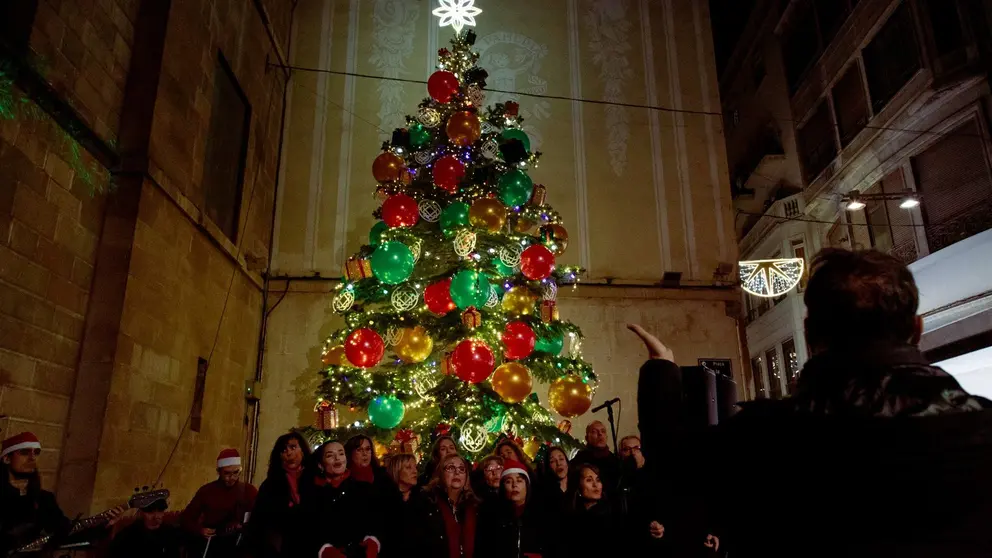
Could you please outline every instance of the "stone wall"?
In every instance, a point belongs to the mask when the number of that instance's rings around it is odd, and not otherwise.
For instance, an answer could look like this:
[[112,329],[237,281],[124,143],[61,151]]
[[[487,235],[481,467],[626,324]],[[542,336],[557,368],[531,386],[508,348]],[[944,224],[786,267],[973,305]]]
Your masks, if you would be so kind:
[[76,178],[63,158],[61,132],[50,120],[27,118],[1,121],[0,130],[0,418],[0,437],[30,429],[42,439],[41,471],[46,486],[54,487],[71,396],[76,379],[76,368],[105,203],[103,197],[90,195],[89,187]]

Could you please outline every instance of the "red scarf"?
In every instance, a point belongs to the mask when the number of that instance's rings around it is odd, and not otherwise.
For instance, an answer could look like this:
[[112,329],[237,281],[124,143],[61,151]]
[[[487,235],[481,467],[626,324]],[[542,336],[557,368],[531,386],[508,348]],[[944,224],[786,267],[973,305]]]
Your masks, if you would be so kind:
[[349,468],[353,478],[358,481],[365,482],[370,484],[374,482],[374,473],[371,465],[363,466],[352,464]]
[[289,507],[292,507],[300,503],[300,499],[298,487],[298,482],[302,472],[302,467],[296,466],[292,468],[288,468],[284,465],[284,469],[286,473],[288,484],[290,491],[290,500]]
[[449,558],[472,558],[474,553],[474,537],[476,529],[476,508],[474,503],[463,503],[463,518],[460,523],[448,501],[447,496],[443,494],[437,494],[437,501],[445,526],[446,537],[448,542]]
[[342,474],[330,477],[324,476],[318,477],[314,479],[314,484],[318,486],[323,486],[330,485],[335,488],[338,488],[345,480],[351,476],[351,472],[346,469]]

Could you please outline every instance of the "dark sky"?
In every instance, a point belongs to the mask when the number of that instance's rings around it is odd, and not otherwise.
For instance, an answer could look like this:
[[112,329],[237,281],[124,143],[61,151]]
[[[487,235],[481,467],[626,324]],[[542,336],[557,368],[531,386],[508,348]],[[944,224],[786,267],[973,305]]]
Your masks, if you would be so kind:
[[733,51],[735,45],[742,32],[750,13],[756,4],[756,0],[709,0],[718,75],[722,74],[724,68]]

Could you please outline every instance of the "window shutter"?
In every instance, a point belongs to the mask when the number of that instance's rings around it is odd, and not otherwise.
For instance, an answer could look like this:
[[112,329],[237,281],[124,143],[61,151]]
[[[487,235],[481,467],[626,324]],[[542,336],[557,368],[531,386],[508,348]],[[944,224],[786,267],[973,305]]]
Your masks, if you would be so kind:
[[[900,208],[901,200],[888,200],[886,203],[891,227],[892,247],[890,253],[905,263],[911,263],[916,260],[918,256],[916,244],[915,229],[912,222],[910,210]],[[897,194],[902,192],[906,189],[903,174],[901,169],[897,169],[886,176],[882,180],[882,191],[888,194]]]
[[868,103],[863,84],[860,68],[856,60],[836,84],[833,90],[834,105],[842,146],[847,146],[868,123]]
[[990,177],[984,142],[977,122],[972,120],[954,130],[928,149],[914,158],[913,165],[922,199],[927,238],[931,253],[992,227],[992,181]]

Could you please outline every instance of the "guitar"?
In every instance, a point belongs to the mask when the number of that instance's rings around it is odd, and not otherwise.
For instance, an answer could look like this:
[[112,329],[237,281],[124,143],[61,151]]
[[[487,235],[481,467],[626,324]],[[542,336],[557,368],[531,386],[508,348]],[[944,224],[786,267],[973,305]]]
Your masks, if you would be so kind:
[[231,553],[237,546],[240,541],[244,525],[247,521],[251,513],[245,513],[242,523],[231,524],[222,529],[218,529],[215,534],[209,537],[205,537],[194,542],[190,541],[187,545],[191,557],[207,557],[211,550],[215,551],[220,550],[225,555]]
[[[130,497],[126,503],[126,509],[143,508],[169,497],[169,489],[160,489],[137,493]],[[85,530],[108,523],[119,506],[91,517],[74,522],[69,532],[64,536],[68,538]],[[41,537],[29,543],[16,548],[7,554],[7,558],[11,558],[20,554],[40,552],[47,547],[52,540],[53,535],[49,534]]]

